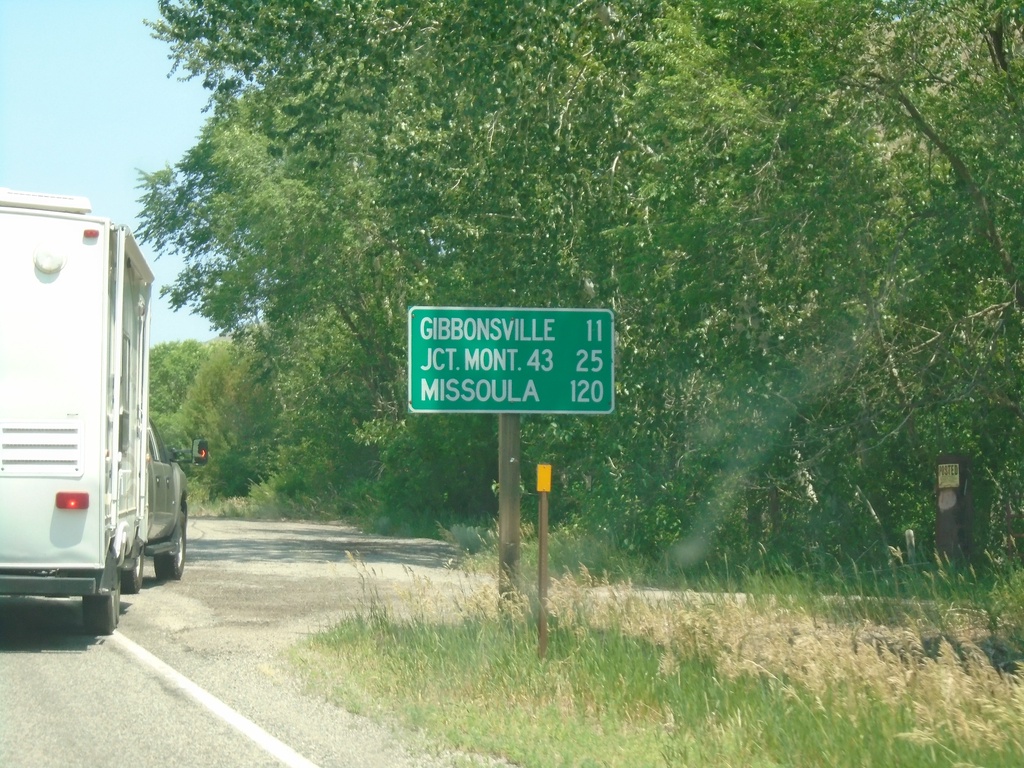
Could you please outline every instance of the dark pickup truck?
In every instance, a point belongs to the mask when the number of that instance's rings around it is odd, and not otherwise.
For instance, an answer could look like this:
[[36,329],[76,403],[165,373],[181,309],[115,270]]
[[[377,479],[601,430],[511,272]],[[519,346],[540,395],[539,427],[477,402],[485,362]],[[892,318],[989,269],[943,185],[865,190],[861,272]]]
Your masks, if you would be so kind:
[[199,465],[207,464],[209,456],[207,441],[200,439],[194,440],[191,450],[168,449],[155,426],[150,423],[148,433],[147,456],[147,480],[148,536],[144,549],[135,559],[134,566],[121,571],[121,592],[136,594],[142,586],[144,556],[152,556],[156,577],[161,580],[179,580],[183,575],[186,557],[188,512],[187,501],[187,479],[179,463],[185,461]]

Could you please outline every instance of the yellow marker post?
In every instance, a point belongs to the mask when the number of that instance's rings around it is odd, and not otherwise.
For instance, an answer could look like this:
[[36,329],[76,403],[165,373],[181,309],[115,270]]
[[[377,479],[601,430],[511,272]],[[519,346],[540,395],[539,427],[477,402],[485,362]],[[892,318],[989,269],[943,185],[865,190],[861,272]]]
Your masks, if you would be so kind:
[[548,493],[551,491],[552,477],[552,465],[548,464],[538,464],[537,469],[537,491],[540,493]]
[[539,495],[538,538],[539,583],[538,654],[540,658],[545,658],[548,639],[548,535],[548,495],[551,490],[552,480],[552,464],[537,464],[537,490]]

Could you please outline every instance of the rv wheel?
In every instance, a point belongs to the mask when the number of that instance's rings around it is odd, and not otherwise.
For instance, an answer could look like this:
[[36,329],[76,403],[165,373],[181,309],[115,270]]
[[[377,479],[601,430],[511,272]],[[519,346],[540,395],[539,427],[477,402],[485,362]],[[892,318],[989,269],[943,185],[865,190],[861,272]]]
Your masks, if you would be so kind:
[[120,589],[116,588],[113,592],[99,595],[88,595],[83,597],[83,622],[87,632],[98,635],[110,635],[117,627],[120,609]]
[[141,544],[138,549],[138,553],[131,568],[120,571],[120,580],[121,592],[127,594],[137,594],[141,589],[143,581],[144,559],[144,555]]

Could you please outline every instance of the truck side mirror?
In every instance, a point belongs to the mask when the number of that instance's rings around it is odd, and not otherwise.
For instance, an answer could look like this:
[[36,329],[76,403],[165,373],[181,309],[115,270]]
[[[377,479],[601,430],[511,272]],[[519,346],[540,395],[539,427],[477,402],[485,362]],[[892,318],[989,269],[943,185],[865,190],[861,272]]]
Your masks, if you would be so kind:
[[205,439],[194,439],[192,447],[192,459],[194,464],[199,465],[205,465],[209,459],[208,441]]

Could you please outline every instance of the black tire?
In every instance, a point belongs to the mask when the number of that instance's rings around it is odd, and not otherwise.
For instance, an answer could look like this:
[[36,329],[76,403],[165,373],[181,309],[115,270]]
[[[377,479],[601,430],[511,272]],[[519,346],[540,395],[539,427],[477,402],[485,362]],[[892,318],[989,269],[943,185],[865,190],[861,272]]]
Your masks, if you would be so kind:
[[120,609],[120,591],[119,584],[117,589],[110,593],[98,595],[88,595],[83,597],[83,623],[86,631],[91,634],[106,636],[112,634],[118,625]]
[[123,594],[136,594],[140,592],[143,583],[144,561],[144,555],[140,544],[137,555],[134,559],[132,567],[128,569],[121,570],[120,575],[120,589]]
[[166,553],[155,555],[153,559],[155,571],[157,578],[163,580],[180,580],[184,573],[187,544],[187,518],[183,515],[176,525],[171,537],[171,550]]

